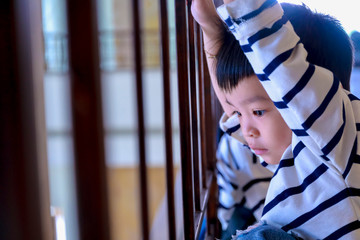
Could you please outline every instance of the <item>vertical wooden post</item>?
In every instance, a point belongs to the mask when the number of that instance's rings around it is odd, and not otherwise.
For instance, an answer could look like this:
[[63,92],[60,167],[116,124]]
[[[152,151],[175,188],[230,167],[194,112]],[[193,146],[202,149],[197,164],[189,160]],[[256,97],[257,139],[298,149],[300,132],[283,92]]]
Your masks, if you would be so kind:
[[199,122],[200,120],[201,150],[201,160],[200,158],[201,164],[201,186],[206,189],[207,185],[207,168],[208,164],[207,163],[208,159],[207,146],[207,132],[206,126],[208,118],[207,119],[208,113],[204,110],[206,110],[206,102],[205,94],[206,96],[206,91],[205,87],[206,85],[205,81],[210,81],[210,79],[206,79],[204,73],[204,64],[206,64],[206,61],[204,61],[203,46],[203,40],[200,25],[196,24],[197,48],[198,70],[199,94],[199,107],[200,117]]
[[193,175],[192,146],[190,114],[191,113],[190,104],[190,93],[188,57],[188,35],[187,8],[186,1],[180,0],[175,0],[176,35],[177,51],[178,77],[178,86],[179,108],[180,138],[181,160],[182,185],[183,199],[184,234],[185,238],[190,240],[195,239],[194,203],[193,182]]
[[[205,140],[206,142],[206,149],[207,157],[206,162],[208,175],[213,176],[208,186],[209,196],[207,208],[207,220],[207,234],[212,238],[217,237],[220,231],[219,226],[217,219],[218,192],[218,187],[216,181],[215,168],[216,170],[216,133],[215,135],[218,125],[218,121],[220,117],[221,110],[220,109],[219,103],[211,86],[210,77],[207,64],[203,64],[203,69],[204,79],[208,79],[203,81],[204,101],[204,105],[205,115],[211,114],[212,118],[204,123],[204,130],[206,134]],[[206,57],[205,53],[203,53],[203,58],[207,58]]]
[[161,42],[161,62],[163,74],[163,91],[164,113],[165,137],[166,165],[167,200],[168,214],[168,227],[169,239],[176,239],[175,205],[174,190],[173,155],[172,132],[171,107],[170,82],[170,68],[169,37],[169,32],[167,8],[167,0],[159,0],[160,10],[160,14]]
[[74,143],[75,167],[78,203],[79,229],[81,239],[107,240],[110,238],[109,227],[108,202],[105,159],[104,148],[104,135],[102,113],[102,100],[101,93],[99,51],[98,36],[96,0],[85,1],[77,0],[67,0],[68,23],[69,37],[69,65],[71,81],[71,90]]
[[50,211],[49,188],[47,174],[46,139],[44,108],[43,69],[43,63],[41,13],[41,0],[2,0],[0,4],[0,120],[1,131],[0,140],[0,239],[33,239],[44,240],[51,239],[52,233]]
[[133,20],[134,54],[135,56],[134,61],[134,65],[136,81],[137,109],[138,142],[139,148],[139,168],[140,192],[141,200],[140,198],[141,208],[142,234],[143,235],[142,240],[149,240],[149,225],[148,194],[147,181],[146,158],[145,135],[144,105],[143,102],[143,93],[142,60],[141,27],[140,14],[140,0],[132,0]]
[[195,53],[196,49],[195,34],[195,30],[194,25],[196,24],[191,14],[191,1],[187,1],[188,5],[187,7],[188,15],[188,32],[189,40],[188,38],[189,46],[189,71],[190,89],[191,119],[191,128],[193,156],[193,163],[194,199],[195,211],[201,211],[200,196],[201,189],[200,186],[200,173],[199,150],[199,142],[198,119],[198,96],[196,76],[197,69],[196,68],[196,55]]

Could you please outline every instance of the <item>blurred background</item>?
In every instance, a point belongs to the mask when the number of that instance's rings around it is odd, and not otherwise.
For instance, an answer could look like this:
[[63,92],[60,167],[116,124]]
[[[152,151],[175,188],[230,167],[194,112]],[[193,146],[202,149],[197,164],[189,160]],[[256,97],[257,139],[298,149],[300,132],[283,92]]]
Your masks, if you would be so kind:
[[[131,0],[98,0],[98,16],[102,90],[105,131],[105,147],[108,181],[111,228],[111,239],[141,239],[138,179],[138,144],[137,139],[135,77],[133,71],[134,66],[131,6]],[[42,15],[45,62],[46,71],[44,77],[49,172],[50,186],[50,201],[56,215],[61,219],[58,239],[79,240],[79,233],[77,220],[71,119],[68,62],[66,10],[65,0],[42,0]],[[148,175],[150,227],[155,219],[166,218],[166,211],[157,211],[163,208],[166,185],[165,176],[165,147],[163,121],[162,79],[160,62],[159,15],[158,1],[143,0],[141,9],[143,42],[144,90],[147,166]],[[339,1],[316,0],[291,1],[286,2],[299,3],[303,2],[312,9],[335,16],[341,21],[348,34],[356,37],[360,28],[360,21],[357,20],[358,12],[356,0],[343,0],[340,5]],[[176,79],[177,75],[175,49],[174,1],[168,1],[171,69],[171,93],[174,153],[174,169],[176,174],[180,160],[177,90]],[[354,93],[360,96],[360,79],[358,65],[355,65],[351,87]]]
[[[103,0],[98,2],[98,17],[103,105],[103,112],[105,128],[105,145],[110,205],[111,233],[112,239],[140,239],[141,235],[138,180],[138,164],[136,102],[134,67],[131,3],[129,0]],[[49,169],[51,204],[65,219],[66,239],[79,239],[78,234],[75,188],[70,100],[70,91],[68,67],[66,8],[64,0],[42,0],[42,10],[45,62],[46,71],[44,79]],[[144,70],[144,91],[147,165],[148,175],[150,222],[151,224],[165,194],[165,148],[163,122],[162,77],[160,62],[160,44],[158,10],[158,1],[144,0],[142,4],[142,22]],[[172,113],[175,174],[178,167],[180,155],[179,146],[179,138],[177,90],[177,85],[174,81],[171,85],[171,102],[173,106]],[[168,1],[170,42],[171,78],[176,80],[175,32],[174,19],[174,1]],[[165,219],[167,212],[162,212]]]

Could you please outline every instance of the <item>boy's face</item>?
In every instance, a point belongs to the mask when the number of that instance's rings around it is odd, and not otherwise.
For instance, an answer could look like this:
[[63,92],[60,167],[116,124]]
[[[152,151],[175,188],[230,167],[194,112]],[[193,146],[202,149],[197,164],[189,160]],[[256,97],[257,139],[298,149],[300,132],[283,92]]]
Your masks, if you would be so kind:
[[229,93],[224,91],[220,93],[219,99],[227,115],[231,116],[237,113],[241,128],[242,133],[248,145],[256,154],[260,156],[269,164],[277,164],[280,162],[282,155],[291,142],[292,132],[283,119],[275,106],[256,76],[255,75],[244,79],[238,84],[238,86]]

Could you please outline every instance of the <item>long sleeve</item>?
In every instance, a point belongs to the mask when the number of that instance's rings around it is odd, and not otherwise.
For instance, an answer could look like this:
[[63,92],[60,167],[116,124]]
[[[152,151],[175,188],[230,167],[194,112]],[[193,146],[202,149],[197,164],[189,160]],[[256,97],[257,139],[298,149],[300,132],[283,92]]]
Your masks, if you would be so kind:
[[258,158],[252,153],[248,147],[228,135],[223,135],[219,143],[217,153],[217,178],[219,189],[219,200],[218,217],[222,225],[223,230],[225,230],[236,206],[244,207],[250,210],[258,221],[261,216],[268,187],[273,173],[262,166]]
[[261,83],[287,124],[293,132],[291,145],[284,154],[272,178],[266,198],[262,219],[288,232],[292,232],[305,239],[360,239],[360,160],[360,100],[343,88],[331,71],[307,62],[307,52],[276,0],[238,0],[218,8],[218,13],[239,42]]

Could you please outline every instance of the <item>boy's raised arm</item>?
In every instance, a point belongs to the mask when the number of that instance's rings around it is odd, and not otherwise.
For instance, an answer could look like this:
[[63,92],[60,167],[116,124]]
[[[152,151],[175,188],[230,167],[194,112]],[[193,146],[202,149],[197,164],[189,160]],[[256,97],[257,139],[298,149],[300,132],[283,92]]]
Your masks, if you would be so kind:
[[224,29],[222,21],[219,17],[217,13],[214,5],[212,0],[192,0],[191,11],[194,18],[198,23],[201,27],[203,33],[204,41],[204,45],[205,49],[209,54],[216,55],[219,48],[222,40],[223,30]]
[[206,59],[209,72],[213,88],[220,102],[225,101],[222,93],[217,83],[216,70],[216,56],[223,42],[224,31],[227,31],[225,26],[223,22],[219,16],[214,5],[213,0],[192,0],[191,10],[193,17],[201,27],[203,34],[203,38],[204,50],[206,54]]

